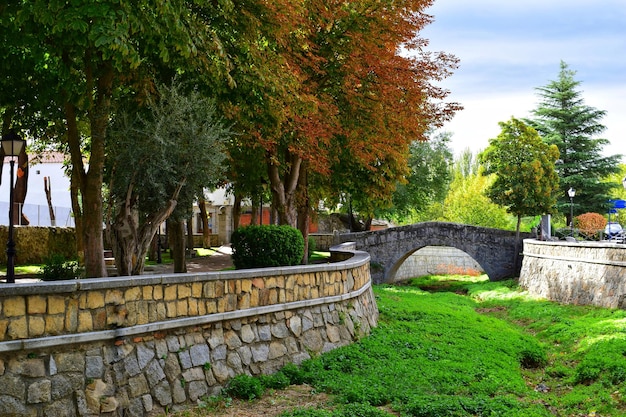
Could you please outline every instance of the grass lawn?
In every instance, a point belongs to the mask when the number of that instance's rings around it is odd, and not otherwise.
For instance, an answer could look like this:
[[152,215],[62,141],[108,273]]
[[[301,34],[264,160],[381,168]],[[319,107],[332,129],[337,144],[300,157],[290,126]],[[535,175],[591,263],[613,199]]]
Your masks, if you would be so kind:
[[[244,415],[279,415],[285,417],[368,417],[401,416],[427,417],[484,416],[535,417],[561,416],[575,417],[626,416],[626,406],[622,393],[626,391],[626,311],[585,306],[567,306],[532,298],[518,288],[515,281],[490,282],[484,277],[429,277],[413,280],[406,285],[381,285],[374,289],[380,313],[379,325],[370,335],[349,346],[334,350],[307,361],[298,367],[290,364],[272,378],[259,378],[271,393],[276,387],[267,381],[285,379],[292,384],[309,384],[315,391],[329,394],[331,399],[308,407],[296,407],[278,414],[254,413],[255,401],[243,403]],[[206,399],[204,406],[180,416],[212,416],[218,404],[234,407],[231,398],[246,392],[248,376],[236,377],[238,390],[226,390],[221,398]],[[229,415],[238,415],[238,410],[230,408]]]

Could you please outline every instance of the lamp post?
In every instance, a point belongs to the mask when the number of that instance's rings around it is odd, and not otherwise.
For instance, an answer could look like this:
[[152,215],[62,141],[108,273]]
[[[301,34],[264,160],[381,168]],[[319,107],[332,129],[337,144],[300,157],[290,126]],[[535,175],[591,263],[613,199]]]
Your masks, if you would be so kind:
[[567,193],[570,199],[570,224],[571,234],[572,238],[574,236],[573,223],[573,199],[575,195],[575,189],[571,186],[567,192]]
[[14,271],[16,250],[13,238],[14,218],[14,194],[13,190],[14,186],[14,169],[15,157],[19,156],[24,146],[25,142],[14,132],[12,131],[2,138],[1,143],[4,156],[10,156],[10,178],[9,189],[10,195],[9,200],[9,220],[8,239],[6,252],[7,256],[7,266],[6,283],[15,283],[15,275]]

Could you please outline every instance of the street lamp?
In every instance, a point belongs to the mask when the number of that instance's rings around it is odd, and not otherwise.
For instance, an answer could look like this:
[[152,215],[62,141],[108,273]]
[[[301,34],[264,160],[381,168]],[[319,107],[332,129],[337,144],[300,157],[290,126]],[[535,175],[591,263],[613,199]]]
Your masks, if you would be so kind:
[[14,214],[14,194],[13,190],[14,186],[14,168],[15,158],[21,153],[25,143],[15,132],[11,131],[0,140],[4,156],[10,156],[10,178],[9,189],[10,195],[9,200],[9,220],[8,239],[6,252],[7,256],[7,266],[6,283],[15,283],[15,275],[14,271],[16,250],[13,238]]
[[574,236],[573,225],[573,199],[575,195],[575,189],[571,186],[567,192],[567,193],[570,199],[570,224],[571,234],[572,238]]

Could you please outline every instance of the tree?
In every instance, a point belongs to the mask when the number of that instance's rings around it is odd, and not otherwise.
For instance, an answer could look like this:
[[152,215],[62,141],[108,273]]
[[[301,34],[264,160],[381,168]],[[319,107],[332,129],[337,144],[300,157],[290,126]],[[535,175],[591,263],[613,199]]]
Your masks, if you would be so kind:
[[[457,106],[439,104],[448,93],[431,85],[429,81],[447,76],[457,63],[450,55],[421,53],[428,42],[415,36],[431,19],[422,13],[427,1],[380,2],[376,1],[355,2],[310,0],[305,7],[275,7],[274,21],[285,23],[281,29],[267,34],[273,52],[281,65],[276,69],[284,83],[278,88],[256,90],[266,97],[266,103],[279,103],[273,109],[271,123],[265,125],[255,144],[263,147],[274,207],[277,211],[279,223],[296,226],[298,216],[306,216],[317,196],[308,192],[350,195],[362,213],[372,214],[375,208],[389,204],[394,187],[406,173],[409,144],[416,140],[425,140],[428,130],[449,118]],[[406,47],[414,55],[400,55],[400,47]]]
[[465,176],[457,174],[454,177],[447,195],[439,212],[433,212],[433,218],[451,222],[494,228],[507,229],[511,227],[509,216],[503,208],[490,201],[485,192],[493,180],[489,177],[484,176],[480,173],[475,173]]
[[173,82],[171,86],[160,86],[149,99],[145,108],[137,108],[136,103],[130,103],[127,108],[117,114],[109,133],[106,177],[110,184],[109,217],[109,229],[112,235],[113,250],[119,275],[137,275],[143,272],[146,255],[159,226],[172,215],[179,221],[188,217],[189,208],[197,197],[203,195],[204,188],[215,187],[222,179],[223,163],[226,157],[225,144],[231,134],[217,115],[215,105],[195,91],[185,91],[179,83]]
[[435,202],[442,203],[446,197],[452,177],[452,172],[451,168],[453,159],[452,151],[449,147],[451,133],[442,133],[426,141],[416,141],[410,144],[408,161],[409,173],[406,178],[406,183],[399,183],[393,195],[393,207],[380,214],[397,219],[405,219],[413,213],[419,213]]
[[[507,208],[507,211],[517,217],[516,231],[519,238],[521,220],[522,216],[552,213],[556,203],[556,195],[559,185],[559,179],[555,169],[555,163],[559,156],[557,146],[546,144],[534,129],[517,119],[513,118],[507,122],[500,122],[501,132],[497,138],[490,139],[488,148],[480,154],[479,158],[485,167],[484,175],[495,174],[495,179],[488,189],[486,193],[490,200]],[[518,247],[515,251],[517,257]]]
[[[102,174],[106,158],[106,132],[116,98],[122,93],[134,89],[166,74],[185,70],[210,73],[215,78],[228,82],[228,60],[221,49],[219,36],[208,22],[224,13],[233,14],[220,8],[200,9],[187,2],[178,0],[157,4],[143,0],[130,2],[78,0],[70,3],[30,0],[2,6],[1,24],[7,31],[8,50],[16,51],[13,55],[17,60],[14,66],[26,80],[34,80],[33,86],[28,97],[21,96],[21,101],[36,103],[41,116],[45,123],[50,123],[49,114],[63,114],[51,123],[62,128],[61,140],[71,155],[73,208],[83,232],[85,270],[88,277],[106,276],[103,251],[103,223]],[[37,57],[36,65],[28,66],[32,56]],[[8,107],[16,108],[19,103],[14,99]],[[39,75],[45,75],[45,83],[39,83]],[[214,16],[207,16],[206,10],[213,10]]]
[[537,88],[541,100],[537,108],[532,113],[535,117],[527,121],[543,138],[546,143],[557,146],[560,153],[560,162],[556,167],[560,180],[561,188],[558,195],[557,208],[567,216],[567,223],[571,223],[567,190],[572,186],[576,191],[575,205],[578,212],[604,212],[612,189],[618,185],[600,181],[604,177],[619,170],[618,164],[622,155],[602,156],[602,148],[610,142],[606,139],[596,137],[606,129],[600,122],[607,112],[583,104],[582,91],[576,89],[582,83],[574,79],[575,71],[568,69],[568,65],[561,61],[558,79],[550,82],[545,86]]

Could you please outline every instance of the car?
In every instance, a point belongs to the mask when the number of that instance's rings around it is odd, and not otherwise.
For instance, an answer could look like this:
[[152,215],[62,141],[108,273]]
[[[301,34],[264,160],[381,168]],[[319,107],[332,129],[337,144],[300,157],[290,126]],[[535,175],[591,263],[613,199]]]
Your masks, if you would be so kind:
[[606,236],[610,239],[610,238],[619,237],[623,236],[624,232],[624,231],[620,223],[616,222],[609,222],[606,226],[604,232]]

